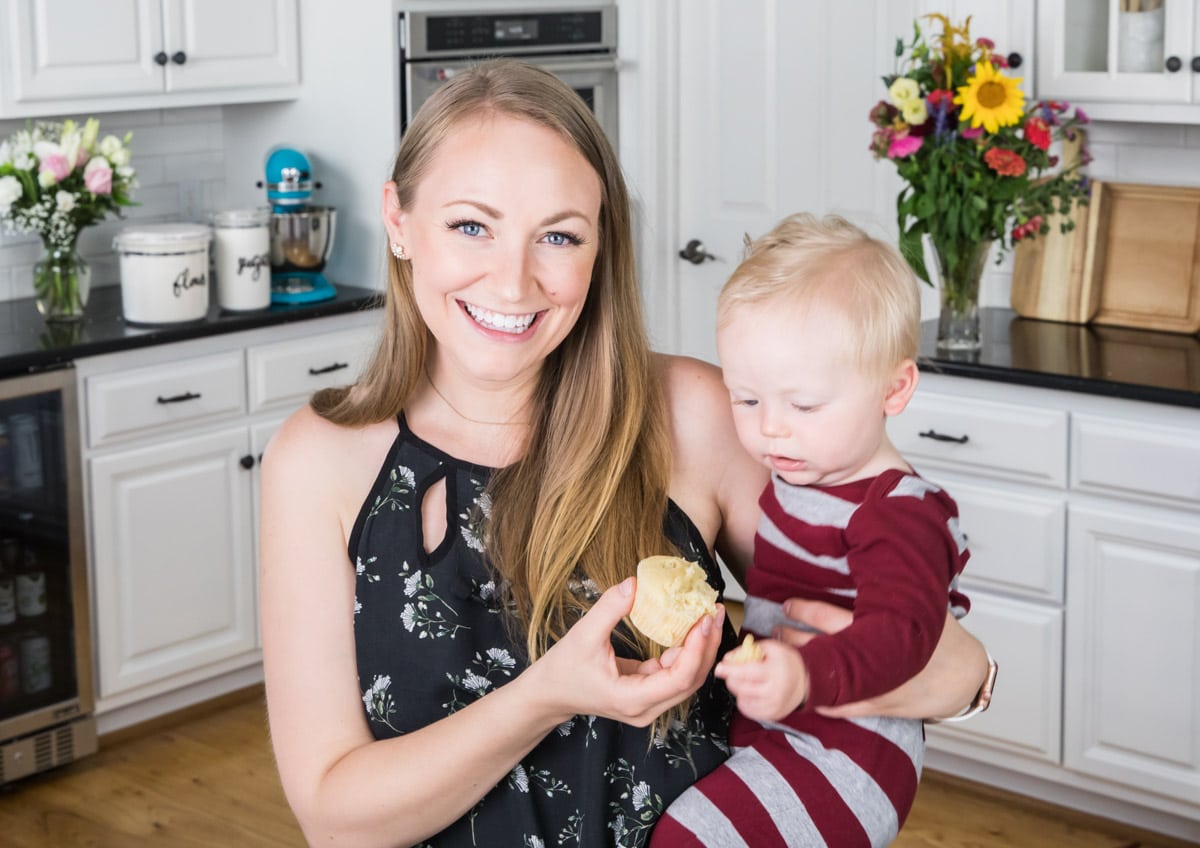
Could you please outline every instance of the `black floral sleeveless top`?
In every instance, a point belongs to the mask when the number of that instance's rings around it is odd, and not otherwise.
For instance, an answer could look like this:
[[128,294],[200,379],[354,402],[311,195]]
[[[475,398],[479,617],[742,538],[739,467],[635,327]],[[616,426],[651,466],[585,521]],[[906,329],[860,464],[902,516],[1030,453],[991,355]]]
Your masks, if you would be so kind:
[[[348,550],[356,569],[355,632],[359,684],[371,730],[377,739],[393,737],[431,724],[514,679],[528,665],[523,640],[514,640],[506,627],[496,580],[484,552],[482,527],[491,509],[485,488],[492,470],[453,458],[412,434],[401,414],[398,435],[353,528]],[[430,846],[644,846],[658,817],[677,795],[728,757],[726,739],[732,703],[722,683],[709,675],[687,719],[662,734],[583,714],[558,726],[465,816],[423,844]],[[686,556],[701,563],[714,586],[723,590],[723,581],[700,534],[687,516],[671,501],[665,521],[666,534]],[[431,553],[424,552],[420,504],[429,487],[445,478],[448,533]],[[586,579],[574,588],[589,598],[599,593]],[[735,645],[734,633],[726,621],[723,651]],[[617,655],[629,655],[629,648],[614,639]]]

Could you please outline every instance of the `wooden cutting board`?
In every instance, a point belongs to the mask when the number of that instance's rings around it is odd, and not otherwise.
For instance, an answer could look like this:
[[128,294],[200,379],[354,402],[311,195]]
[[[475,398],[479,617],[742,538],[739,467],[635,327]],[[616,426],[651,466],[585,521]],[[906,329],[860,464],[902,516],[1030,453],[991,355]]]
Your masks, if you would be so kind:
[[1093,211],[1104,220],[1103,254],[1097,249],[1091,282],[1099,291],[1099,306],[1093,318],[1094,323],[1190,334],[1200,333],[1200,189],[1123,183],[1103,183],[1092,194]]

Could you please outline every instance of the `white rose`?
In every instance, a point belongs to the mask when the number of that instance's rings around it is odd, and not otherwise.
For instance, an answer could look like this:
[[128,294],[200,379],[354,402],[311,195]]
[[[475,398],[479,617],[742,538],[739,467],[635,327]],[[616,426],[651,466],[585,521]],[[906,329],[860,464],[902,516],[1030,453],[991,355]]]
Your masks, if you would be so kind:
[[48,188],[54,186],[58,181],[56,176],[51,170],[41,170],[38,175],[38,184],[44,188]]
[[127,165],[116,167],[115,172],[121,179],[131,179],[135,174],[135,170],[131,167]]
[[112,161],[117,153],[122,149],[122,144],[119,138],[113,135],[106,135],[100,142],[98,149],[99,153]]
[[13,159],[13,152],[10,144],[7,140],[3,142],[0,142],[0,167],[11,164]]
[[128,148],[121,147],[111,156],[107,157],[115,167],[128,166],[131,160],[131,153]]
[[921,99],[904,102],[901,107],[901,111],[905,122],[914,126],[924,124],[928,117],[928,113],[925,101]]
[[46,140],[37,140],[32,147],[33,152],[39,160],[44,160],[48,157],[55,154],[62,154],[63,150],[61,146],[54,142]]
[[14,156],[13,165],[17,170],[31,170],[36,166],[37,162],[36,158],[32,152],[24,152]]
[[4,176],[0,178],[0,215],[7,215],[11,207],[23,194],[23,190],[20,182],[16,177],[10,176]]
[[75,194],[65,191],[58,191],[55,196],[57,209],[64,213],[68,213],[74,210],[76,206],[76,198]]

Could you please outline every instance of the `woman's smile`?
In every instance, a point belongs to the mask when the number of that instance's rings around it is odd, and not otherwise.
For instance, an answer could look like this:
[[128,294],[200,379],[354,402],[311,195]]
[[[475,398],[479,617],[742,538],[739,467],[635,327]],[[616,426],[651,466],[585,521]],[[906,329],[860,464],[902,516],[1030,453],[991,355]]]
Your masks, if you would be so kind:
[[521,314],[510,314],[491,311],[464,301],[459,301],[464,310],[475,323],[484,329],[516,336],[526,333],[544,311]]

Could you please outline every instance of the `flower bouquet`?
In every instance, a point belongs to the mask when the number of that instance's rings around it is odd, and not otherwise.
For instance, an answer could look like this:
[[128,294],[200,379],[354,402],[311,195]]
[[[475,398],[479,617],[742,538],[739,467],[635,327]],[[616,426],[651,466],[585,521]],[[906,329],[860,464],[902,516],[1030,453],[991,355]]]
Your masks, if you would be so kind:
[[37,122],[0,143],[0,217],[10,232],[38,232],[46,253],[34,266],[34,287],[39,309],[47,320],[76,320],[82,317],[90,281],[90,271],[75,247],[82,228],[101,221],[111,214],[119,215],[121,207],[133,205],[129,193],[136,185],[129,146],[130,134],[121,139],[111,135],[99,139],[99,122],[92,117],[81,127],[73,121]]
[[979,347],[978,288],[987,255],[994,242],[1002,253],[1017,241],[1051,231],[1049,221],[1055,214],[1063,233],[1074,227],[1070,214],[1075,203],[1087,203],[1088,180],[1079,170],[1090,158],[1082,144],[1074,161],[1062,162],[1050,151],[1055,140],[1077,140],[1078,127],[1088,122],[1085,113],[1059,101],[1038,102],[1027,108],[1019,79],[1007,75],[1008,63],[988,38],[971,39],[969,18],[960,26],[953,25],[943,14],[925,16],[941,25],[941,34],[928,38],[916,21],[911,43],[896,40],[897,71],[884,79],[889,94],[869,112],[875,128],[870,147],[876,159],[889,159],[906,184],[897,199],[900,250],[921,280],[930,283],[923,245],[927,236],[938,265],[942,302],[938,339],[939,347],[971,350]]

